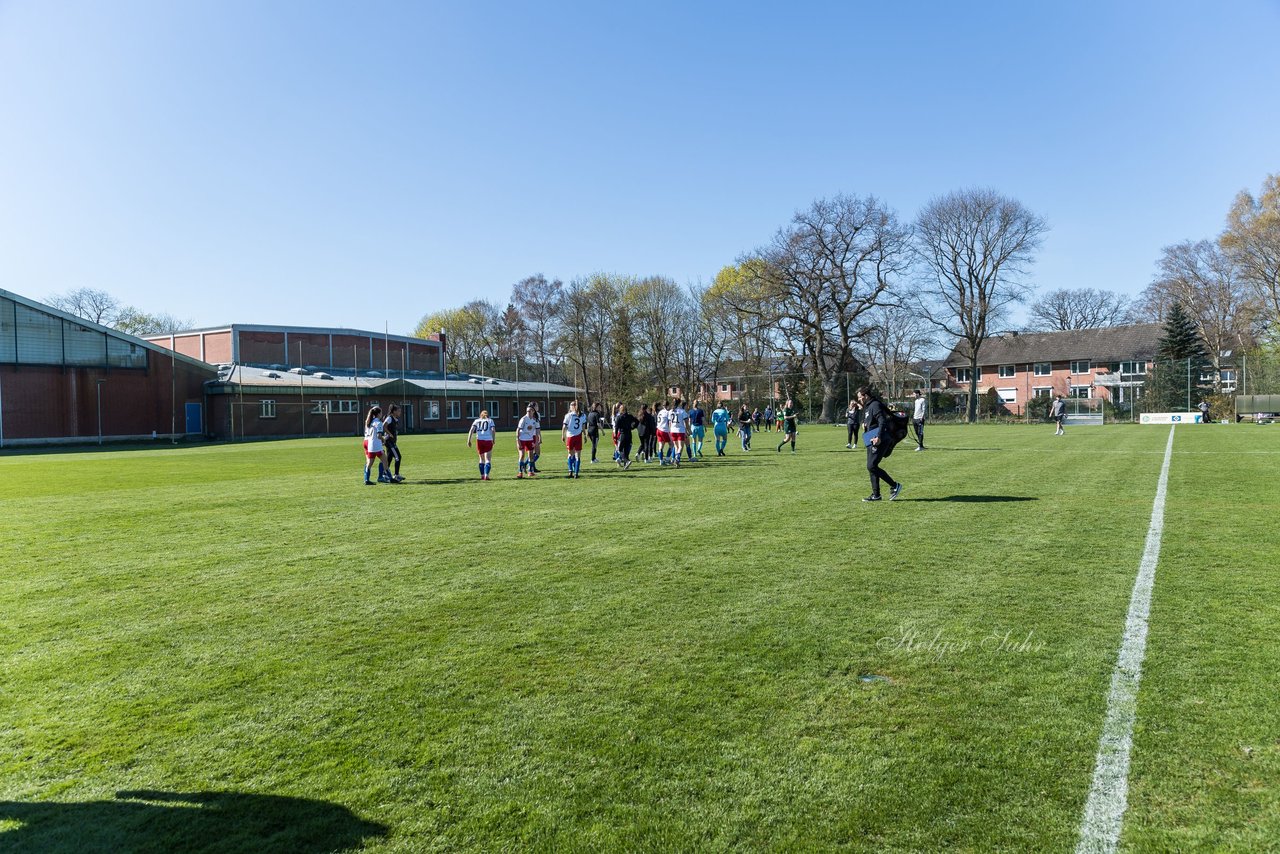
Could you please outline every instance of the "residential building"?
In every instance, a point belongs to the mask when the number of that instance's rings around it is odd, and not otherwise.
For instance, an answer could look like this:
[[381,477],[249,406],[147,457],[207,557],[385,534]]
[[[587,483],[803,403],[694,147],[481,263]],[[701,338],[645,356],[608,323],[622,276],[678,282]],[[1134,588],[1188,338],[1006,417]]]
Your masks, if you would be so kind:
[[[1050,397],[1060,394],[1068,398],[1101,399],[1117,404],[1130,403],[1140,397],[1163,333],[1163,325],[1151,323],[1054,332],[1012,333],[988,339],[979,350],[978,392],[995,389],[1005,407],[1015,414],[1023,414],[1028,401],[1036,397]],[[939,390],[955,394],[963,404],[967,399],[971,369],[966,342],[958,343],[942,364],[946,375]]]

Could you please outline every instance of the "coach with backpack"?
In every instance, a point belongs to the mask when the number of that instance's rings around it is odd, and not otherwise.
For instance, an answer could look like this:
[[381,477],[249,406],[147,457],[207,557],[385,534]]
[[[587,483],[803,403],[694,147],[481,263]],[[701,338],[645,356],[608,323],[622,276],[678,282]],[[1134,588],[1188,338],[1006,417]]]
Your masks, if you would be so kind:
[[867,450],[867,467],[871,482],[871,493],[863,502],[873,502],[882,500],[880,488],[881,480],[890,487],[889,501],[895,500],[902,492],[902,485],[881,468],[881,462],[892,453],[898,428],[893,415],[870,387],[864,386],[857,390],[856,395],[862,409],[863,440]]

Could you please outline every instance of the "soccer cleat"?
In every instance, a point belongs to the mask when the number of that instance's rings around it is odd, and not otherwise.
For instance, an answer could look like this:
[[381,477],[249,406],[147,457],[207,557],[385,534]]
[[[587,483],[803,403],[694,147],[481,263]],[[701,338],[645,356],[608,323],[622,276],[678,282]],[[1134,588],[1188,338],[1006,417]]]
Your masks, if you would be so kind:
[[522,472],[517,474],[517,479],[523,479],[526,475]]
[[900,494],[902,490],[903,486],[901,482],[898,482],[892,489],[889,498],[890,502],[891,501],[895,500]]
[[368,480],[367,479],[364,481],[364,485],[376,485],[374,481]]
[[851,443],[847,444],[846,445],[846,449],[852,449],[852,447]]
[[867,497],[863,499],[862,498],[863,502],[877,502],[882,500],[880,495],[876,494]]

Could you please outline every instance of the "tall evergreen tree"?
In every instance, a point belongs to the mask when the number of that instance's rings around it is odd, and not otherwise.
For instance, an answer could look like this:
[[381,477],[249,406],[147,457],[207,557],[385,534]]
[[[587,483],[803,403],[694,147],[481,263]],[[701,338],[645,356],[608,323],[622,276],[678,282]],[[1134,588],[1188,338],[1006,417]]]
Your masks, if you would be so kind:
[[1179,302],[1173,302],[1166,318],[1164,332],[1157,347],[1157,361],[1151,372],[1148,394],[1154,409],[1161,411],[1189,411],[1194,405],[1192,398],[1198,389],[1201,371],[1209,362],[1208,353],[1192,319]]

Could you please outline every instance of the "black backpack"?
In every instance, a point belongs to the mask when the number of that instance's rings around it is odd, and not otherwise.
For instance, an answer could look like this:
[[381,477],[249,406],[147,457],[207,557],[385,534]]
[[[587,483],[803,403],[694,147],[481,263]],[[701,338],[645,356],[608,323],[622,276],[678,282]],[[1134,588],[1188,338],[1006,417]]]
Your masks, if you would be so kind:
[[909,429],[910,420],[905,412],[892,410],[884,405],[882,424],[879,435],[882,445],[887,445],[882,452],[882,456],[887,457],[898,443],[907,437]]

